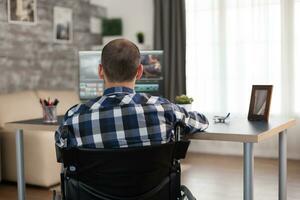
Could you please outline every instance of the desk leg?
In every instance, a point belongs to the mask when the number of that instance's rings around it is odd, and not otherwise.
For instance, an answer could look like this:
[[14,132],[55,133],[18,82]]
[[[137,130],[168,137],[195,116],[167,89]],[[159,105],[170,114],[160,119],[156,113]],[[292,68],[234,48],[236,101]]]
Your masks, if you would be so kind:
[[253,180],[254,162],[253,147],[253,143],[244,143],[244,188],[243,199],[246,200],[253,200]]
[[279,198],[277,199],[282,200],[287,200],[287,131],[285,130],[279,133]]
[[16,133],[16,153],[17,171],[17,176],[18,194],[18,200],[25,200],[25,187],[24,168],[24,152],[23,135],[23,131],[22,129],[18,129]]

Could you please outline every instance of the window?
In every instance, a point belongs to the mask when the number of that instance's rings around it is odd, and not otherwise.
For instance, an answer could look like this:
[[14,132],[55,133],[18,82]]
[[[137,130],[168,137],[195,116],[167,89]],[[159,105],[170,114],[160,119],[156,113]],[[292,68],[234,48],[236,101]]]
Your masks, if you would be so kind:
[[[274,85],[272,98],[271,114],[277,114],[282,113],[286,110],[292,111],[296,107],[300,108],[300,103],[290,106],[295,102],[300,102],[300,91],[295,87],[291,87],[291,84],[296,85],[300,85],[300,81],[292,81],[299,80],[300,70],[293,67],[300,65],[300,58],[295,59],[295,66],[290,62],[291,54],[293,50],[290,44],[292,26],[285,22],[293,21],[293,15],[282,8],[284,4],[286,9],[294,6],[291,0],[190,0],[186,0],[187,38],[187,93],[195,99],[195,107],[202,112],[213,113],[223,113],[230,112],[243,115],[248,112],[250,100],[251,86],[254,84],[270,84]],[[296,18],[300,19],[300,0],[297,0],[295,7]],[[294,53],[300,53],[300,38],[298,38]],[[295,35],[300,35],[300,24],[295,30]],[[297,75],[294,76],[293,69]]]

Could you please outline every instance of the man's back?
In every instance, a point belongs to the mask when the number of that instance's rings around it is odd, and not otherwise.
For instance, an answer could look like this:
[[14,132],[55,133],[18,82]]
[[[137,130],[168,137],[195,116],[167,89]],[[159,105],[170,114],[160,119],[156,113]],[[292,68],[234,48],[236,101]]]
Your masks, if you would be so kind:
[[196,112],[188,112],[183,109],[163,98],[141,94],[136,94],[133,89],[135,86],[135,82],[141,78],[143,74],[143,66],[140,61],[141,57],[138,47],[133,43],[125,39],[116,39],[106,44],[102,50],[101,59],[98,69],[99,78],[104,80],[106,90],[104,92],[103,96],[92,100],[84,104],[78,105],[72,108],[66,113],[64,121],[55,134],[56,145],[62,147],[72,147],[107,148],[113,148],[143,146],[171,142],[174,138],[174,126],[178,123],[185,125],[185,133],[191,133],[204,130],[208,126],[208,122],[205,116]]
[[185,125],[185,133],[191,133],[204,130],[208,126],[208,122],[205,116],[196,112],[187,112],[183,109],[163,98],[136,93],[132,89],[125,87],[113,87],[105,90],[104,95],[95,99],[91,100],[84,104],[80,104],[73,107],[66,113],[64,123],[57,131],[55,135],[57,145],[70,147],[79,146],[93,148],[115,148],[141,146],[160,144],[172,141],[174,138],[174,126],[178,123]]

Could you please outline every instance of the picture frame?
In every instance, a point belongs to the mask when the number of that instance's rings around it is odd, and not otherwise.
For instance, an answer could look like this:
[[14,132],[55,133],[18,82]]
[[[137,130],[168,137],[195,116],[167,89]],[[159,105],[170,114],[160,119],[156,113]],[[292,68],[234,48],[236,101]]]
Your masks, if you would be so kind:
[[249,121],[268,121],[269,117],[270,108],[272,95],[273,85],[253,85],[252,88],[250,103],[249,107],[248,118]]
[[72,9],[68,8],[55,6],[54,8],[53,21],[53,32],[54,42],[59,43],[71,43],[73,39],[73,28]]
[[7,7],[8,19],[8,23],[16,24],[33,25],[37,24],[37,1],[35,0],[7,0]]

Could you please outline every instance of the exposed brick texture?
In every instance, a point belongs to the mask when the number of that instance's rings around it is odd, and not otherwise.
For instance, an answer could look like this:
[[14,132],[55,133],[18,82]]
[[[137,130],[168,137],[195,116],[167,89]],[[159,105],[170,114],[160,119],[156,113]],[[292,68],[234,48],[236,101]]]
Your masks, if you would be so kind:
[[[36,25],[8,24],[7,7],[7,0],[0,0],[0,93],[4,93],[23,90],[38,89],[73,89],[77,88],[78,74],[78,50],[90,50],[92,45],[97,45],[101,44],[101,36],[99,35],[90,33],[90,16],[102,18],[106,15],[106,9],[92,5],[86,0],[37,0],[37,7],[38,19]],[[53,10],[54,6],[59,6],[69,8],[73,10],[73,42],[64,44],[54,42],[53,37]]]

